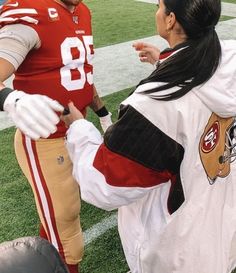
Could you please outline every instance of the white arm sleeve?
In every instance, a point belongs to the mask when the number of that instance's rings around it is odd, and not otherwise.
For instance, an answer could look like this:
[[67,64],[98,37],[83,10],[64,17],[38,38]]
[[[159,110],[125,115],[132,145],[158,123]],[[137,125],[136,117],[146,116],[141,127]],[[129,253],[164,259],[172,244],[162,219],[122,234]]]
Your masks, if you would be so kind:
[[7,25],[0,29],[0,58],[6,59],[15,67],[16,71],[20,65],[24,60],[29,51],[34,48],[36,49],[40,47],[41,43],[40,39],[36,31],[32,28],[28,26],[21,24],[15,24],[11,25]]

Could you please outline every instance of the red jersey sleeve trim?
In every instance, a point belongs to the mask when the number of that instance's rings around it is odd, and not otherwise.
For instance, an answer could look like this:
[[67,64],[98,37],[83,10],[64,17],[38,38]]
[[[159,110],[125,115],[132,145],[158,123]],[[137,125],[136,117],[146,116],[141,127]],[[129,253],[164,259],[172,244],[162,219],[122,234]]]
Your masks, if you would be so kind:
[[38,24],[38,20],[30,16],[31,15],[36,15],[38,14],[36,10],[31,8],[20,8],[16,9],[12,9],[8,10],[2,12],[0,18],[0,24],[4,24],[3,23],[7,24],[12,23],[25,22],[29,23]]

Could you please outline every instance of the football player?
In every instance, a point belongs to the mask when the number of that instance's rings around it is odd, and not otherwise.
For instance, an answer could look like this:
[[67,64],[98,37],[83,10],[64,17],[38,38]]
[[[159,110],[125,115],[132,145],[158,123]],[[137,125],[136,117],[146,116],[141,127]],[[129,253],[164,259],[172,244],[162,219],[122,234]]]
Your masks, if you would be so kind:
[[[99,97],[93,82],[93,70],[92,59],[94,54],[90,12],[86,5],[79,0],[9,0],[0,9],[0,80],[3,81],[14,73],[15,77],[13,83],[14,89],[22,90],[28,94],[38,94],[45,95],[65,106],[72,100],[85,116],[87,106],[91,107],[99,117],[104,131],[111,123],[110,114]],[[78,265],[83,255],[83,239],[79,216],[80,208],[79,187],[72,177],[72,165],[64,145],[64,140],[66,128],[63,122],[58,122],[57,131],[47,138],[33,141],[23,131],[17,130],[15,137],[15,150],[18,162],[33,189],[38,212],[42,225],[41,234],[46,237],[56,247],[67,264],[70,272],[78,272]]]

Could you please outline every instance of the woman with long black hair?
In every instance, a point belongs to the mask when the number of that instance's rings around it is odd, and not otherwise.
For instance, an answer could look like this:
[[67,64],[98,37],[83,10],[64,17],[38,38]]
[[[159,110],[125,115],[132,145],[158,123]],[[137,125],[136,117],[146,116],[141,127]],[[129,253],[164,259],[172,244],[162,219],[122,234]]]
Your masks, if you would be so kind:
[[235,143],[236,89],[236,41],[219,41],[215,28],[221,13],[221,0],[160,0],[160,4],[156,17],[159,34],[169,43],[170,47],[162,52],[152,46],[141,43],[134,44],[135,49],[140,51],[141,60],[157,64],[156,68],[150,76],[140,82],[133,94],[121,103],[118,121],[107,130],[103,138],[93,125],[84,119],[80,112],[71,103],[69,106],[71,114],[64,117],[66,123],[71,125],[67,134],[67,148],[74,164],[73,175],[80,184],[82,198],[86,201],[106,210],[118,208],[118,227],[125,255],[132,273],[229,273],[236,265],[236,165],[234,161],[236,157]]

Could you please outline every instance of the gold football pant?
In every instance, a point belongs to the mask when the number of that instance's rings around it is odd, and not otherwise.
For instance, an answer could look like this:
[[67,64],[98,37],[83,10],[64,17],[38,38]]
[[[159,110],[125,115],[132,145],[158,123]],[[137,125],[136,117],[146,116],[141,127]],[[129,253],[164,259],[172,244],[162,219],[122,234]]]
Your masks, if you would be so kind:
[[50,139],[42,139],[35,141],[32,140],[17,130],[15,137],[15,151],[18,162],[22,170],[29,182],[33,191],[40,220],[47,234],[48,239],[57,249],[67,264],[76,264],[81,261],[84,247],[79,215],[80,211],[80,198],[79,187],[72,176],[72,164],[64,144],[64,138]]

